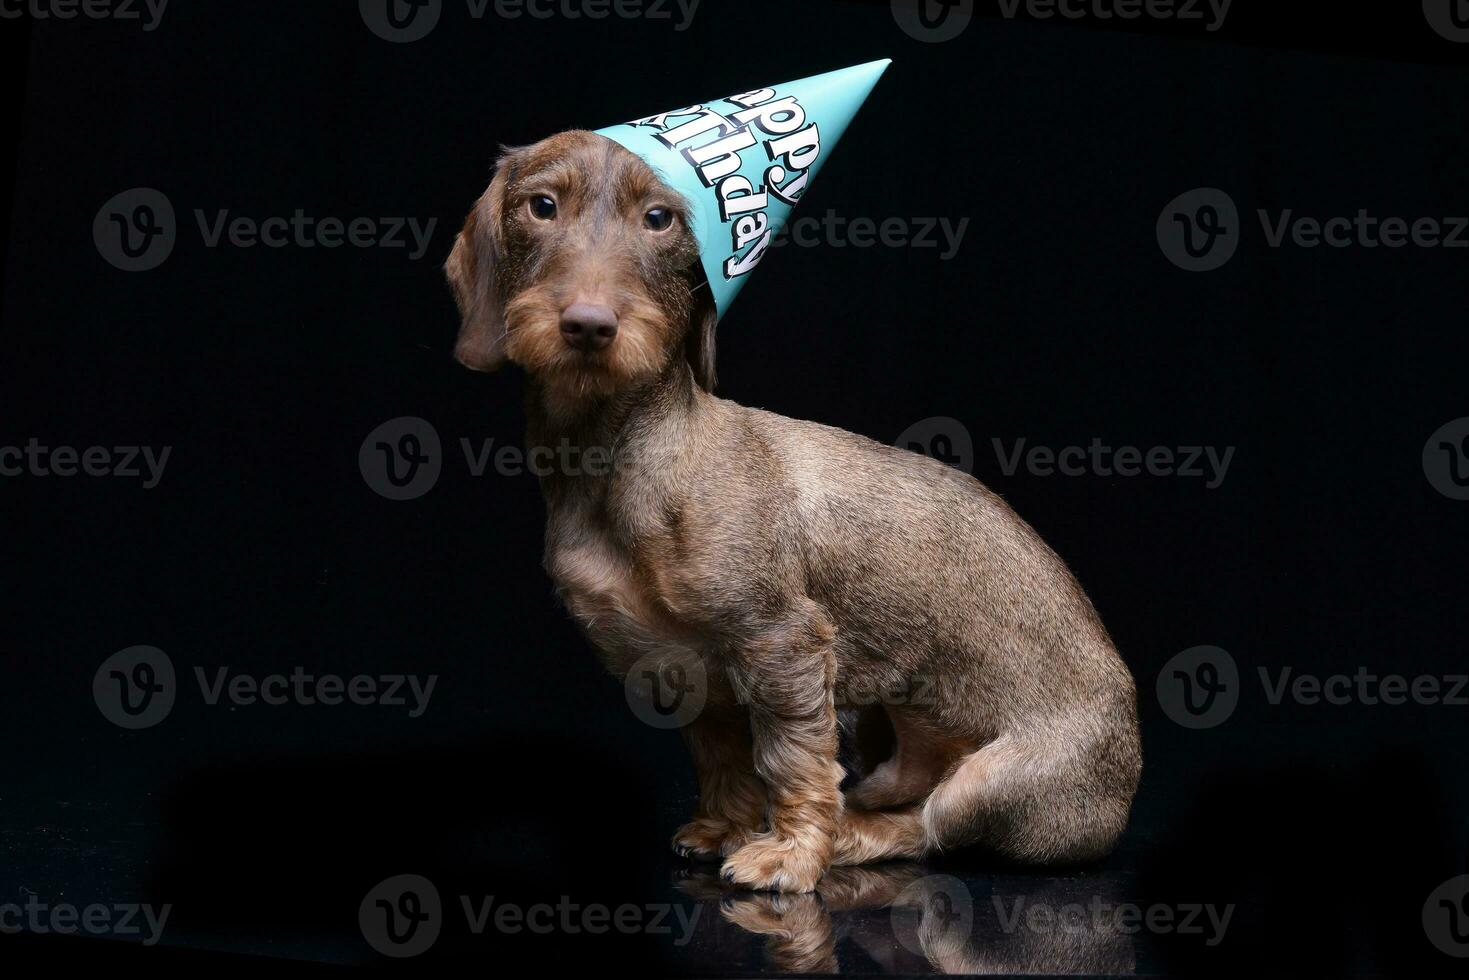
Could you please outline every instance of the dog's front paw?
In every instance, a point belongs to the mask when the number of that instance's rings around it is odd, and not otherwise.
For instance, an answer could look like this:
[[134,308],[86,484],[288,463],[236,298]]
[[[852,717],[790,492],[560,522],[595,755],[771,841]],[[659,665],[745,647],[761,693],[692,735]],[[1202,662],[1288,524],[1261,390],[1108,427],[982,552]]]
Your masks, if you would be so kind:
[[814,891],[817,883],[826,871],[830,860],[807,843],[796,838],[767,834],[756,837],[730,855],[721,868],[721,875],[726,881],[752,889],[799,893]]
[[697,860],[717,860],[732,854],[756,836],[757,831],[741,827],[730,821],[716,817],[698,817],[681,827],[675,834],[672,843],[673,849],[681,856]]
[[724,842],[732,829],[727,821],[706,817],[698,817],[679,828],[673,837],[672,844],[674,851],[681,856],[698,860],[717,860],[721,855]]

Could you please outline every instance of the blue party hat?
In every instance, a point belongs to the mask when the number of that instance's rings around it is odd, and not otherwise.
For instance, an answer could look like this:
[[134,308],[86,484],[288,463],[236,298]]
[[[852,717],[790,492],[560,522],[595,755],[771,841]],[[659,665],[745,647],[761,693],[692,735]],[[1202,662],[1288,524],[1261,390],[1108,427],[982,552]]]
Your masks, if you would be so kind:
[[654,115],[596,131],[641,156],[669,186],[680,192],[693,207],[692,224],[701,245],[701,256],[718,315],[722,317],[830,153],[890,62],[885,59]]

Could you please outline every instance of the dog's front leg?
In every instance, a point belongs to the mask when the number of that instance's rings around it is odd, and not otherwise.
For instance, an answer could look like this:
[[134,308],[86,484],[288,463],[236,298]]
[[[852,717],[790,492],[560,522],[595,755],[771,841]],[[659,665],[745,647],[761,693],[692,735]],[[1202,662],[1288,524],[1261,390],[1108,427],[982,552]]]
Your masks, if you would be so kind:
[[773,629],[766,629],[739,654],[737,668],[743,675],[749,703],[755,770],[767,787],[769,828],[729,856],[721,870],[728,881],[753,888],[790,892],[811,892],[830,864],[841,805],[839,789],[842,773],[837,757],[838,737],[833,695],[836,667],[833,645],[835,631],[828,618],[811,603]]
[[766,787],[755,774],[749,715],[742,707],[710,707],[681,730],[695,765],[699,789],[699,803],[694,819],[679,829],[672,840],[674,848],[680,855],[709,859],[726,856],[746,843],[762,830],[766,808]]

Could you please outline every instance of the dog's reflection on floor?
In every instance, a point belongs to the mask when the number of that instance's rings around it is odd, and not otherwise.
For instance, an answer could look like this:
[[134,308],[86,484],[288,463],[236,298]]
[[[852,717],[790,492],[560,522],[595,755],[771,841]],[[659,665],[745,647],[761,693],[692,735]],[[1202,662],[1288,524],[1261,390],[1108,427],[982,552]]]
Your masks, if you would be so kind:
[[804,973],[841,973],[844,961],[862,961],[856,972],[967,974],[1020,973],[1063,974],[1130,974],[1137,965],[1132,935],[1105,911],[1115,905],[1108,882],[1097,879],[1044,879],[1033,883],[1014,876],[975,886],[915,863],[832,868],[811,895],[744,891],[722,883],[713,869],[685,871],[677,883],[680,890],[693,898],[718,905],[719,919],[763,938],[764,956],[773,971]]

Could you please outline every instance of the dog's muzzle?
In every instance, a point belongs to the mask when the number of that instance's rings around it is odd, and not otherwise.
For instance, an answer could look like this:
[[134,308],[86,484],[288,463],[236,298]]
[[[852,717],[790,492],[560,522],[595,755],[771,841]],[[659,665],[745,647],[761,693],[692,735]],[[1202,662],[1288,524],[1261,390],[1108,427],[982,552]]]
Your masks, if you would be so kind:
[[566,343],[572,348],[587,352],[603,350],[611,344],[617,333],[618,323],[616,314],[609,306],[575,302],[563,311],[560,321],[560,331]]

